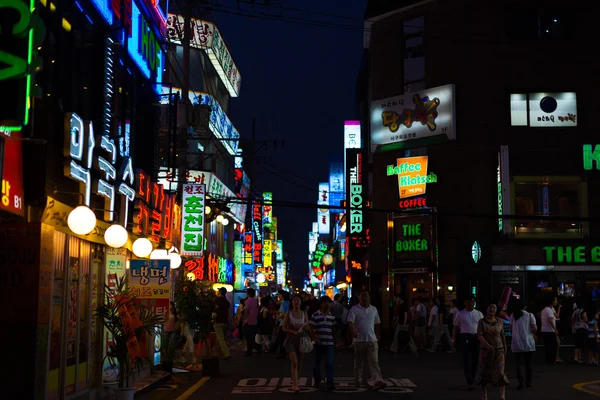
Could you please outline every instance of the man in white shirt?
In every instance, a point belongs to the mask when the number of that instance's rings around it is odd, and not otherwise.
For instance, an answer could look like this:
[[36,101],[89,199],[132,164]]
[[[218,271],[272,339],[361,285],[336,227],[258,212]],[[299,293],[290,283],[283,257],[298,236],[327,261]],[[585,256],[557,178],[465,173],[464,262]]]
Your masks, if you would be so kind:
[[470,391],[474,389],[474,382],[477,370],[479,357],[479,341],[477,337],[477,329],[479,320],[483,319],[483,314],[479,311],[474,309],[474,305],[475,301],[474,296],[470,295],[466,297],[464,302],[465,308],[457,313],[453,332],[452,343],[455,347],[457,337],[459,334],[462,342],[463,361],[464,367],[464,373],[467,384]]
[[378,361],[378,343],[380,339],[380,320],[378,312],[376,308],[370,304],[370,296],[367,290],[363,290],[359,295],[359,305],[354,306],[350,311],[347,319],[349,328],[353,338],[354,356],[354,375],[356,387],[360,387],[362,377],[367,384],[368,379],[364,379],[363,370],[365,362],[370,372],[371,378],[374,382],[373,388],[375,392],[388,386],[383,380]]
[[545,346],[545,364],[552,364],[557,360],[558,344],[558,331],[556,323],[557,318],[554,309],[558,302],[556,297],[553,295],[546,299],[545,303],[546,307],[541,311],[541,323],[542,327],[541,330]]
[[427,341],[426,336],[426,331],[427,323],[426,319],[427,315],[427,308],[423,303],[423,299],[419,296],[415,301],[416,305],[414,315],[413,314],[414,322],[414,331],[415,341],[420,350],[424,350],[426,346]]

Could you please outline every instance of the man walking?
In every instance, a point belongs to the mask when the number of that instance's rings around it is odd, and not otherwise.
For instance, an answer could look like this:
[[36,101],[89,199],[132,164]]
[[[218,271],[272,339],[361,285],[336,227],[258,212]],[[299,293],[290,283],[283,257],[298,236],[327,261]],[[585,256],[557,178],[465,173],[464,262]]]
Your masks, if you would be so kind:
[[335,317],[330,312],[332,305],[332,301],[328,296],[324,296],[319,299],[320,305],[320,310],[314,313],[309,322],[310,326],[311,335],[315,343],[314,356],[314,370],[313,368],[314,387],[318,389],[321,381],[321,361],[324,357],[326,367],[327,383],[327,391],[331,391],[335,389],[334,380],[334,368],[333,364],[334,352],[334,339],[333,330],[336,323]]
[[479,357],[479,340],[477,336],[477,329],[479,320],[483,319],[483,314],[479,311],[474,309],[475,298],[470,295],[465,298],[464,304],[465,308],[459,311],[456,317],[452,339],[452,345],[455,346],[457,336],[460,335],[462,347],[464,370],[465,378],[470,392],[474,389],[474,382],[477,370]]
[[225,335],[229,320],[229,314],[230,304],[226,297],[227,290],[222,286],[219,290],[219,295],[215,301],[217,308],[216,317],[214,323],[214,325],[218,346],[226,361],[230,359],[230,352],[225,339]]
[[[371,378],[374,382],[373,391],[378,391],[388,386],[383,380],[378,361],[378,343],[380,339],[380,318],[377,310],[374,306],[370,305],[370,296],[367,290],[362,290],[359,296],[359,304],[353,307],[348,315],[348,324],[353,337],[354,357],[354,375],[356,387],[360,387],[362,377],[364,379],[363,371],[365,362],[370,372]],[[367,384],[366,378],[363,383]]]
[[254,349],[256,349],[260,356],[262,353],[262,346],[257,344],[255,340],[258,328],[258,317],[259,307],[258,302],[255,297],[256,293],[255,289],[250,288],[246,291],[248,297],[245,303],[244,316],[244,337],[246,338],[247,346],[245,357],[251,357]]

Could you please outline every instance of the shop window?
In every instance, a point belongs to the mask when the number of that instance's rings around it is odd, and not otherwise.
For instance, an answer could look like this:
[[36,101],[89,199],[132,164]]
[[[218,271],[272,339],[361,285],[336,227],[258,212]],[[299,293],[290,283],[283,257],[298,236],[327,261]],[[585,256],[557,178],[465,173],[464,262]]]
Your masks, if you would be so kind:
[[535,219],[515,219],[515,235],[520,236],[546,234],[575,235],[582,235],[584,226],[580,220],[552,220],[543,218],[558,216],[565,217],[569,216],[573,217],[582,216],[582,186],[580,182],[519,181],[515,177],[514,194],[515,215],[539,217]]

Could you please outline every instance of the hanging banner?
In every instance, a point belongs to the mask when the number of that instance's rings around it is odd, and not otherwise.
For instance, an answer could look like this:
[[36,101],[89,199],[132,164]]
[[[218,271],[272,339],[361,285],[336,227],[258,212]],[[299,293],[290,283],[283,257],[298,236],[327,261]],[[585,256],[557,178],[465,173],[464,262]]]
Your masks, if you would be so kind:
[[204,235],[205,196],[206,185],[202,184],[185,184],[183,188],[182,231],[182,249],[181,254],[185,256],[199,256],[203,255]]

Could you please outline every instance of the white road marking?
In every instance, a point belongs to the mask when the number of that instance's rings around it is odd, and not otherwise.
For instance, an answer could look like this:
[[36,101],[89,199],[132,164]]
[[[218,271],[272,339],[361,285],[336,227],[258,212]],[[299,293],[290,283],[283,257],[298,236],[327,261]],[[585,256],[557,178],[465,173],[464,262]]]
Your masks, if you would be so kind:
[[[241,379],[231,392],[233,394],[272,394],[276,392],[292,393],[292,383],[291,378],[287,377],[281,378],[275,376],[270,378],[247,378]],[[386,393],[412,393],[417,386],[411,380],[403,378],[388,378],[383,381],[389,386],[379,391]],[[335,388],[334,392],[343,393],[359,393],[367,391],[365,387],[356,388],[353,377],[337,377],[335,380]],[[298,381],[300,392],[305,393],[315,392],[320,390],[312,387],[312,378],[301,377]],[[374,382],[368,382],[371,387]]]

